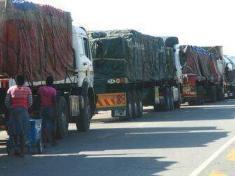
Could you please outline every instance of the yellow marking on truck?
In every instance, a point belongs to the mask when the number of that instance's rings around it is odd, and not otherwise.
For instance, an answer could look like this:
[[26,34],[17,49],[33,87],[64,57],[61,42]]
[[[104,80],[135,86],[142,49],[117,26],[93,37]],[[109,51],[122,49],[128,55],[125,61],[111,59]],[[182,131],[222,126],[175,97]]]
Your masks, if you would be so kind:
[[196,97],[197,94],[196,91],[193,90],[192,86],[187,85],[183,87],[183,96],[186,97]]
[[211,176],[225,176],[227,175],[219,171],[214,171],[210,174],[208,175]]
[[234,161],[235,161],[235,149],[233,149],[227,156],[227,160]]
[[97,101],[96,105],[97,109],[106,108],[118,107],[122,107],[126,106],[126,94],[124,93],[109,93],[107,94],[97,94]]

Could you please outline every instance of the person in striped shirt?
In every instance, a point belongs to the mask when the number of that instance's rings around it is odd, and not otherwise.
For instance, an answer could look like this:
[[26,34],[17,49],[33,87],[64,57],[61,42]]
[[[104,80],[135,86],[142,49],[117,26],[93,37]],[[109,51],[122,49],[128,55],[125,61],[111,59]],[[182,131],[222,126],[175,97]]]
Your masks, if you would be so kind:
[[24,151],[26,136],[29,129],[29,117],[28,110],[30,106],[31,106],[33,102],[32,93],[29,87],[24,86],[25,82],[25,79],[23,75],[18,75],[15,80],[16,81],[16,85],[9,88],[5,99],[5,104],[8,109],[10,113],[9,122],[9,133],[13,138],[13,140],[15,148],[15,154],[17,154],[20,156],[24,156]]

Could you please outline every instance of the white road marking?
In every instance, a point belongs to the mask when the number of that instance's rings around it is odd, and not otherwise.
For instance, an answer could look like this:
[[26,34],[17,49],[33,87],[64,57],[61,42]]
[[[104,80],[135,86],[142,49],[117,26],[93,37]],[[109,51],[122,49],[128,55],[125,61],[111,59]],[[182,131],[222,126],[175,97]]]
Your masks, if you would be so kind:
[[212,162],[223,152],[233,143],[235,142],[235,137],[232,138],[227,142],[218,150],[206,160],[196,169],[189,175],[191,176],[197,176]]
[[[186,131],[181,130],[183,131],[171,131],[155,132],[136,132],[124,133],[127,135],[142,135],[157,134],[183,134],[188,133],[186,134],[193,133],[208,133],[215,132],[215,130],[203,130],[193,131],[195,130],[189,131],[184,130]],[[222,131],[218,131],[216,132],[220,132]]]

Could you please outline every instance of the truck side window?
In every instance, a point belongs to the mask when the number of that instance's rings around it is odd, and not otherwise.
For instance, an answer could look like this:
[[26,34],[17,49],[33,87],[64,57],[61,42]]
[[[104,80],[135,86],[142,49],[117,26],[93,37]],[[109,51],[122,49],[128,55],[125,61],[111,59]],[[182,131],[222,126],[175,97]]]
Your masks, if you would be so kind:
[[89,43],[87,38],[83,38],[84,44],[85,54],[90,60],[91,58],[90,56]]
[[72,48],[73,54],[73,67],[75,70],[76,66],[76,56],[74,48]]

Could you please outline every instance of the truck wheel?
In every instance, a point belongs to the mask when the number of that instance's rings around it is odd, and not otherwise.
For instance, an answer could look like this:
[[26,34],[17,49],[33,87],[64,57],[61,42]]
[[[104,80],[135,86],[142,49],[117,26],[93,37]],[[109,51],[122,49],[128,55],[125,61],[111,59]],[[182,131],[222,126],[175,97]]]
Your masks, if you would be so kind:
[[191,100],[189,101],[188,102],[189,106],[191,106],[196,105],[195,101]]
[[182,101],[181,92],[180,93],[180,89],[178,86],[178,100],[174,103],[174,107],[177,109],[179,109],[181,105]]
[[174,110],[175,109],[174,104],[174,98],[173,91],[170,87],[170,97],[169,95],[170,99],[170,110]]
[[202,86],[198,86],[197,89],[197,96],[195,104],[197,105],[201,105],[204,104],[204,91]]
[[170,88],[166,88],[165,97],[165,106],[164,107],[166,108],[163,108],[167,111],[175,109],[174,108],[174,100],[172,92]]
[[157,112],[161,111],[161,110],[160,106],[162,105],[154,103],[154,111]]
[[42,154],[43,152],[43,145],[42,140],[41,138],[38,142],[36,148],[37,146],[37,152],[38,154]]
[[57,106],[57,136],[60,138],[65,138],[63,137],[67,136],[68,132],[68,118],[69,120],[68,111],[68,107],[66,99],[63,97],[59,97],[58,103]]
[[155,101],[154,103],[154,107],[153,105],[154,108],[155,113],[156,112],[165,111],[166,109],[166,103],[165,105],[166,101],[166,99],[165,97],[163,101],[160,101],[160,102],[158,105]]
[[217,86],[217,99],[220,101],[224,100],[224,92],[222,87],[221,86]]
[[133,102],[132,100],[133,114],[133,118],[137,118],[139,115],[139,105],[138,107],[139,101],[139,97],[137,91],[133,90],[132,93],[133,100],[132,98]]
[[138,116],[140,119],[143,115],[143,103],[141,99],[140,98],[137,105],[138,109]]
[[174,107],[177,109],[179,109],[181,105],[180,101],[178,99],[178,101],[174,103]]
[[132,119],[134,114],[134,108],[133,103],[134,105],[133,100],[133,94],[130,92],[128,92],[127,95],[127,101],[126,114],[127,112],[126,117],[128,119]]
[[216,91],[216,86],[211,86],[211,98],[210,96],[211,102],[216,102],[217,98]]
[[139,118],[143,116],[143,104],[141,96],[141,93],[139,92],[137,92],[137,100],[136,98],[137,102],[137,117],[139,117]]
[[164,110],[168,111],[170,108],[170,101],[169,92],[169,88],[166,88],[165,93],[165,99],[164,106]]
[[92,116],[90,103],[89,99],[87,95],[83,95],[82,98],[84,102],[84,108],[80,110],[81,113],[76,124],[78,132],[79,131],[85,132],[89,131],[90,127],[90,121]]
[[11,153],[11,147],[9,143],[9,139],[7,142],[6,149],[8,155],[12,154]]
[[[161,100],[158,105],[154,100],[154,105],[153,105],[155,113],[156,112],[163,111],[165,108],[163,103],[161,103]],[[165,99],[164,102],[165,104]]]

